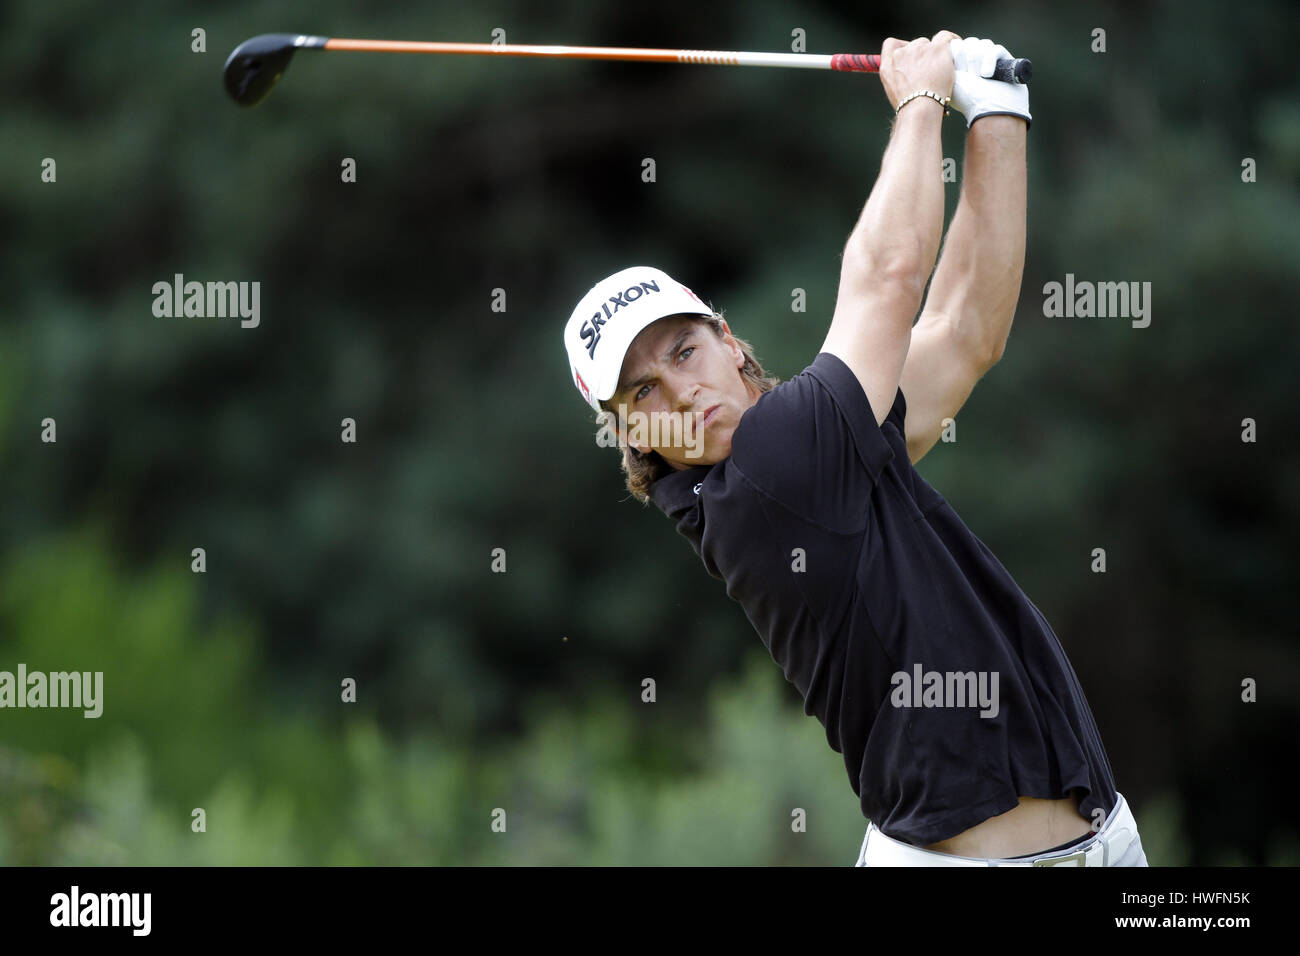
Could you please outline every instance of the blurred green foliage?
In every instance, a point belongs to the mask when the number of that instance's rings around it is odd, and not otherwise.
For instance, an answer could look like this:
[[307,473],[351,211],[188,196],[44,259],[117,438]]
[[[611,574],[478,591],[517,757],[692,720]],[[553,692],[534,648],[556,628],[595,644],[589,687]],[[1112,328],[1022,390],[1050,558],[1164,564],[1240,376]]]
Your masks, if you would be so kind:
[[[856,808],[841,798],[843,769],[816,724],[783,708],[783,683],[764,655],[750,654],[738,678],[715,685],[706,706],[707,722],[681,757],[660,755],[670,743],[630,721],[628,704],[600,691],[570,706],[539,696],[528,705],[530,731],[518,740],[493,745],[450,739],[436,727],[409,728],[400,741],[385,733],[369,714],[308,728],[300,717],[281,712],[248,648],[248,627],[234,623],[204,630],[194,618],[192,584],[163,575],[129,582],[113,571],[101,542],[84,537],[64,540],[3,570],[5,625],[15,630],[20,657],[40,651],[40,634],[79,635],[46,656],[56,664],[65,655],[91,668],[127,654],[149,657],[145,673],[130,681],[129,699],[108,698],[103,718],[88,720],[75,711],[16,711],[7,716],[7,742],[0,752],[0,861],[12,865],[849,865],[864,828]],[[1167,795],[1138,809],[1145,847],[1152,865],[1181,865],[1190,857],[1180,838],[1180,802]],[[66,594],[63,628],[52,630],[40,595]],[[1300,858],[1294,845],[1277,848],[1269,862],[1294,865]],[[504,833],[489,828],[496,807],[508,808]],[[205,831],[191,830],[193,809],[205,811]],[[791,827],[795,807],[808,821],[804,833]]]
[[[88,720],[78,711],[23,710],[6,713],[6,742],[0,753],[0,861],[21,864],[734,864],[843,862],[863,826],[855,806],[841,798],[843,769],[817,725],[784,709],[781,678],[766,659],[754,655],[738,680],[712,690],[705,730],[686,747],[631,719],[629,702],[600,689],[569,704],[538,694],[526,705],[528,734],[511,742],[456,740],[436,726],[407,727],[400,740],[382,730],[361,700],[345,719],[307,720],[287,710],[249,650],[249,627],[227,622],[205,628],[197,621],[192,581],[169,573],[129,580],[114,571],[102,542],[88,536],[51,542],[43,552],[20,555],[0,573],[3,620],[19,659],[41,658],[54,667],[102,668],[110,675],[102,718]],[[322,686],[318,702],[300,710],[321,717],[336,691]],[[797,806],[808,815],[807,833],[792,832],[790,813]],[[506,832],[490,830],[492,811],[506,809]],[[205,833],[190,830],[195,807],[205,810]],[[129,658],[138,673],[113,666]]]
[[[106,713],[0,711],[0,863],[853,863],[865,827],[841,764],[734,606],[659,512],[632,505],[569,378],[558,335],[572,305],[596,278],[635,261],[658,264],[702,292],[782,377],[810,363],[833,310],[840,248],[871,188],[890,114],[873,78],[815,73],[472,58],[300,55],[264,104],[241,111],[223,96],[219,70],[230,48],[255,33],[287,30],[374,37],[526,42],[785,50],[800,27],[812,52],[863,51],[943,27],[996,38],[1033,62],[1029,245],[1021,306],[1006,355],[963,409],[959,443],[935,449],[920,466],[1050,619],[1080,676],[1153,864],[1300,862],[1280,768],[1293,747],[1300,687],[1291,599],[1298,574],[1295,282],[1300,273],[1300,100],[1290,47],[1300,16],[1293,4],[964,5],[938,0],[891,9],[773,0],[699,6],[667,0],[649,20],[634,5],[503,2],[489,6],[238,3],[125,12],[116,4],[65,1],[0,9],[0,78],[11,94],[0,114],[0,668],[104,670]],[[1152,325],[1042,317],[1041,287],[1065,276],[1153,283]],[[262,282],[262,324],[154,318],[151,288],[174,276]],[[961,157],[961,119],[946,127],[945,156]],[[1239,703],[1244,677],[1260,680],[1259,704]],[[359,443],[339,443],[342,418],[357,419]],[[358,680],[358,703],[339,703],[342,678]],[[1108,574],[1087,572],[1097,546],[1108,549]],[[358,183],[339,183],[342,158],[357,160]],[[58,444],[38,441],[44,418],[58,421]],[[192,808],[206,808],[208,833],[189,831]],[[808,833],[791,833],[792,808],[808,810]],[[1258,443],[1238,440],[1244,417],[1258,421]],[[640,702],[643,677],[658,681],[658,703]],[[495,547],[507,549],[508,573],[489,573]],[[208,552],[206,574],[190,573],[192,548]],[[790,312],[791,289],[807,291],[808,312]],[[58,183],[40,181],[43,158],[57,160]],[[1089,51],[1095,27],[1107,29],[1108,52]],[[190,52],[193,28],[206,29],[207,53]],[[657,182],[640,181],[643,157],[656,158]],[[507,833],[489,829],[495,807],[507,810]],[[1241,182],[1244,158],[1257,161],[1258,182]],[[507,291],[507,312],[490,311],[494,289]]]

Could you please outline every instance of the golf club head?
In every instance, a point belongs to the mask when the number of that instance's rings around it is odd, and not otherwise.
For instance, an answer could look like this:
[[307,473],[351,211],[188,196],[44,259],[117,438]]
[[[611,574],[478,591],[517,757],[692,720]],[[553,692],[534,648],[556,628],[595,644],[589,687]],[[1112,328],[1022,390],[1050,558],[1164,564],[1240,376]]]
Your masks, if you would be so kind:
[[223,69],[223,80],[226,91],[240,106],[252,106],[264,99],[286,69],[295,51],[299,49],[319,49],[324,47],[328,38],[295,34],[262,34],[241,43],[229,56]]

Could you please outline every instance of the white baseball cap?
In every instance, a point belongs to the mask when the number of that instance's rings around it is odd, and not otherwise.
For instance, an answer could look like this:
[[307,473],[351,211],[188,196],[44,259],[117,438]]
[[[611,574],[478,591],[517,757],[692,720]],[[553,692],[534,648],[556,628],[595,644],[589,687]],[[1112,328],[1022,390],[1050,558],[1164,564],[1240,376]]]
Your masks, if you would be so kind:
[[640,331],[661,318],[683,314],[710,316],[714,312],[694,292],[659,269],[646,266],[634,266],[609,275],[590,289],[575,308],[565,327],[564,338],[574,383],[589,405],[599,413],[599,401],[611,398],[616,391],[625,354]]

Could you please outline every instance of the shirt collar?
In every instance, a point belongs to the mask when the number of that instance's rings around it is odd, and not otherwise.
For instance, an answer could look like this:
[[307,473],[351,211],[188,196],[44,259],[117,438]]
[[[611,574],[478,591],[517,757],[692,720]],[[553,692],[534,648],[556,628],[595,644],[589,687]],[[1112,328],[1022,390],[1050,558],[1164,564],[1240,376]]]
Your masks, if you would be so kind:
[[671,517],[686,509],[691,508],[698,502],[699,491],[706,478],[715,465],[700,465],[681,470],[675,470],[655,481],[649,491],[650,498],[665,514]]

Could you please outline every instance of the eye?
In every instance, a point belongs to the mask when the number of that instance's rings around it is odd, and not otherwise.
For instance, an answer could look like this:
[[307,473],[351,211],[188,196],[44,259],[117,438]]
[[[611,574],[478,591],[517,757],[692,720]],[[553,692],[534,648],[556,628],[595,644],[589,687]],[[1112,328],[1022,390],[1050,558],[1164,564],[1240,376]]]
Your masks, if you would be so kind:
[[[648,391],[652,386],[648,383],[635,393],[633,397],[634,402],[639,401],[646,397]],[[689,346],[682,349],[678,352],[677,359],[679,363],[684,360],[695,350],[695,346]]]

